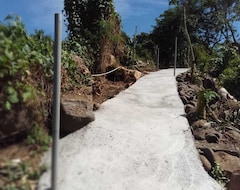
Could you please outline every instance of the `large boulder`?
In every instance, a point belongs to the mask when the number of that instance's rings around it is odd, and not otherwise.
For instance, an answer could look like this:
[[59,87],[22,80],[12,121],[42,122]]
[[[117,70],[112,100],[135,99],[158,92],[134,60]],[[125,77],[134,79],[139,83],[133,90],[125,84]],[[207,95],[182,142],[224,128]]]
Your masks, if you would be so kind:
[[222,151],[217,151],[216,153],[215,151],[215,155],[214,153],[216,163],[219,163],[220,167],[221,165],[222,170],[228,172],[228,173],[232,173],[237,170],[240,170],[240,165],[239,158],[235,156],[234,156]]
[[[107,74],[106,77],[108,80],[113,81],[123,81],[127,83],[133,83],[135,82],[143,76],[143,74],[139,71],[131,69],[127,69],[123,67],[117,67],[113,66],[115,67],[109,67],[108,66],[107,71],[112,73]],[[110,72],[114,70],[116,71],[112,72]]]
[[78,97],[74,97],[68,96],[66,97],[62,97],[61,102],[61,123],[60,121],[61,127],[61,135],[66,135],[80,129],[89,123],[93,121],[94,121],[95,117],[93,111],[93,106],[92,102],[80,96]]

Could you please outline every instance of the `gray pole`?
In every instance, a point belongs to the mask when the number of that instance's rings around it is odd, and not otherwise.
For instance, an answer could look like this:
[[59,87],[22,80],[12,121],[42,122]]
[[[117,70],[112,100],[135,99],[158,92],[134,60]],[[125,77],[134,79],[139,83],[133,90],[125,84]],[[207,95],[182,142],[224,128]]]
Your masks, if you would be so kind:
[[177,43],[178,39],[176,36],[175,41],[175,51],[174,64],[174,77],[176,73],[176,69],[177,57]]
[[157,47],[157,70],[159,70],[159,47]]
[[52,148],[52,161],[51,190],[57,190],[57,184],[58,164],[58,145],[60,129],[60,103],[61,83],[61,52],[62,24],[62,19],[60,14],[55,14],[55,27],[54,48],[54,75],[53,96],[53,121],[52,125],[53,133],[52,135],[53,139]]
[[134,45],[133,56],[134,60],[135,60],[136,50],[137,40],[136,42],[137,30],[137,25],[135,28],[134,39],[134,40],[133,44],[134,42],[133,47]]

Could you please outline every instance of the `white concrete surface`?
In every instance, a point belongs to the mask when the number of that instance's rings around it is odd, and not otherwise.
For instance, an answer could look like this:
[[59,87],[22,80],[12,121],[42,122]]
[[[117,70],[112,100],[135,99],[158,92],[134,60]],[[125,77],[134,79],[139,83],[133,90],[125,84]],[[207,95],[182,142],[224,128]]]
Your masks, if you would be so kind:
[[[198,157],[188,123],[184,115],[183,105],[178,96],[175,80],[172,69],[168,69],[152,73],[143,77],[132,86],[114,98],[102,104],[101,108],[96,113],[96,120],[84,128],[64,138],[60,142],[59,169],[59,179],[58,177],[59,190],[218,190],[222,189],[203,169]],[[50,187],[50,170],[41,177],[39,185],[39,190],[44,190]],[[48,152],[45,157],[45,164],[49,164],[51,156]],[[185,71],[187,69],[177,69],[177,73]]]

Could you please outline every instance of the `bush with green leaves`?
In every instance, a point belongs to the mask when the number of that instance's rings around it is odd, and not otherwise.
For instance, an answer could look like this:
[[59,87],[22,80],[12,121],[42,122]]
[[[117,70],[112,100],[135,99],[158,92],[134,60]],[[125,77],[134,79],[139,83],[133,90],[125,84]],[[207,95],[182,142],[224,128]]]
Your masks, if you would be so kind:
[[[50,36],[44,35],[44,30],[36,30],[35,34],[28,35],[24,25],[21,21],[20,17],[16,16],[7,16],[4,24],[0,22],[0,89],[2,93],[0,102],[1,107],[5,108],[6,110],[10,110],[14,104],[25,102],[29,99],[35,98],[36,93],[50,93],[49,88],[45,85],[52,84],[53,80],[53,41]],[[62,51],[63,68],[66,70],[72,84],[80,87],[81,85],[86,83],[89,84],[89,76],[82,76],[81,73],[77,73],[77,66],[72,57],[69,51],[73,45],[72,42],[66,42],[62,47],[69,47]],[[75,51],[82,51],[81,46],[75,43]],[[33,80],[38,80],[32,85]],[[32,80],[28,79],[32,78]]]
[[229,50],[225,52],[223,59],[224,61],[224,66],[222,66],[222,71],[219,78],[220,78],[220,84],[226,88],[230,93],[238,99],[240,100],[240,56],[237,52],[235,48],[229,48]]
[[7,161],[3,163],[2,163],[0,167],[0,176],[1,178],[4,182],[4,184],[0,184],[0,190],[31,190],[32,188],[32,182],[39,179],[42,174],[47,170],[46,166],[42,166],[37,170],[33,169],[30,165],[30,164],[25,161],[15,162]]
[[207,72],[212,69],[211,61],[212,57],[210,54],[211,53],[208,47],[204,46],[205,45],[197,44],[199,45],[195,45],[194,47],[196,59],[196,64],[198,69],[202,72]]
[[[16,16],[8,16],[4,23],[0,23],[0,113],[3,120],[11,113],[20,113],[20,111],[25,111],[27,118],[25,118],[27,124],[23,123],[21,130],[23,129],[30,133],[27,139],[28,144],[38,144],[45,149],[49,144],[49,139],[47,139],[47,135],[42,134],[39,126],[43,126],[47,124],[48,117],[51,110],[52,93],[53,83],[53,41],[50,36],[46,36],[42,30],[36,30],[35,34],[28,35],[24,25],[21,21],[20,17]],[[63,77],[68,79],[62,82],[68,83],[61,87],[66,90],[79,89],[84,85],[91,85],[91,76],[83,74],[77,64],[73,59],[73,55],[66,50],[62,50],[62,73]],[[19,122],[16,116],[13,121],[5,122],[6,124],[1,123],[1,129],[11,128],[11,130],[15,130],[14,126],[8,126],[15,122]],[[18,130],[11,133],[17,134]]]
[[45,151],[47,150],[51,142],[51,140],[49,136],[48,136],[46,132],[44,132],[42,128],[36,123],[35,122],[34,126],[27,137],[25,141],[26,144],[29,145],[37,146],[38,149],[40,146],[40,152]]
[[[70,44],[68,42],[69,47],[73,47],[74,52],[79,56],[85,59],[85,61],[91,60],[90,64],[88,64],[88,67],[93,73],[98,72],[104,72],[106,65],[106,59],[107,55],[112,54],[117,58],[120,62],[126,58],[125,53],[126,55],[125,49],[122,47],[126,45],[125,40],[121,32],[121,21],[120,16],[116,13],[114,5],[113,0],[89,0],[85,1],[71,0],[64,0],[64,12],[67,22],[67,26],[68,36]],[[84,54],[83,57],[80,55]]]
[[12,105],[24,102],[34,97],[34,89],[31,84],[26,81],[30,74],[29,66],[31,62],[40,62],[35,55],[31,48],[30,38],[28,36],[24,26],[19,17],[15,18],[11,16],[6,17],[7,25],[0,24],[0,69],[0,88],[2,93],[0,94],[1,98],[0,103],[1,107],[9,111],[12,107]]

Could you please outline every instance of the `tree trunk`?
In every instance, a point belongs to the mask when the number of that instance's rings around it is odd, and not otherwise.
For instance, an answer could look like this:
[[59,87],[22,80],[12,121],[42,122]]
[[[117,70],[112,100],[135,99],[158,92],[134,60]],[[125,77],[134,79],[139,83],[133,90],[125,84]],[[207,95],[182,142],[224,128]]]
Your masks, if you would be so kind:
[[188,34],[187,24],[186,13],[186,9],[184,5],[183,8],[183,16],[184,28],[184,32],[186,36],[189,46],[190,50],[190,54],[191,54],[190,58],[189,62],[190,60],[191,72],[191,82],[193,82],[195,70],[195,55],[194,53],[192,44],[189,33]]

